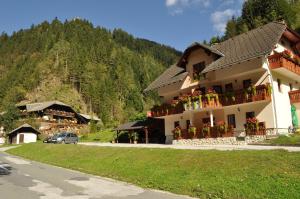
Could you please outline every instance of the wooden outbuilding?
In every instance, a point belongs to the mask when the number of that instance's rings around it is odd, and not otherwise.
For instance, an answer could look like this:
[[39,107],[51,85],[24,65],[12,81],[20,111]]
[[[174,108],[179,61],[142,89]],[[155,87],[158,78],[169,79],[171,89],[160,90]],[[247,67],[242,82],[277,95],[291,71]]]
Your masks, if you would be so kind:
[[8,133],[7,132],[8,138],[8,142],[11,144],[18,144],[36,142],[37,140],[37,136],[41,133],[28,124],[23,124],[23,125],[19,127]]

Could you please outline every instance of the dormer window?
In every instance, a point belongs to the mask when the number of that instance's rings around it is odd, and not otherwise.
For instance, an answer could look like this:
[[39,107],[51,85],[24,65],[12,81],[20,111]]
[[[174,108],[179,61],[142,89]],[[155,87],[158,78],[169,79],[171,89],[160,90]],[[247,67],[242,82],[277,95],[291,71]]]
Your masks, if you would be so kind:
[[196,80],[200,80],[204,78],[205,77],[204,74],[200,73],[205,69],[205,63],[204,61],[193,65],[193,79]]

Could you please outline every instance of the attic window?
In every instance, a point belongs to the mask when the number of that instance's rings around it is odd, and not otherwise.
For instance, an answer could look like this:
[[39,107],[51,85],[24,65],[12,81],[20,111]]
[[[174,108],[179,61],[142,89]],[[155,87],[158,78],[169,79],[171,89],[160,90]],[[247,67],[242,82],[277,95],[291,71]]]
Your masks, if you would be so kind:
[[203,78],[204,78],[204,74],[200,73],[205,69],[205,63],[204,61],[199,63],[198,63],[194,65],[193,66],[193,79],[195,80],[199,80]]

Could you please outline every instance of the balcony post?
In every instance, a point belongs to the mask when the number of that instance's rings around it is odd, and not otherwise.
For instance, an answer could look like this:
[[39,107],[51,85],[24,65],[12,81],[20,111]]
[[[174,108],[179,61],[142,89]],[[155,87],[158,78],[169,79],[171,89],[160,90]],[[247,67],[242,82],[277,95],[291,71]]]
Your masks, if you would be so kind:
[[210,109],[210,121],[211,127],[214,127],[213,112],[212,109],[211,111]]

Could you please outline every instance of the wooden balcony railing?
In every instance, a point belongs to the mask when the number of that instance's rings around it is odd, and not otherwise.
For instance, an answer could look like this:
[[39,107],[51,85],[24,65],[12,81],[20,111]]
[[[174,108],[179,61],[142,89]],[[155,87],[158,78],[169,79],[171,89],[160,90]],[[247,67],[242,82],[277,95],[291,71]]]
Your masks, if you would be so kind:
[[75,117],[75,113],[63,111],[56,110],[50,109],[46,109],[45,112],[45,114],[50,115],[52,115],[64,117]]
[[217,108],[234,105],[246,103],[259,101],[266,100],[271,100],[271,90],[272,90],[270,85],[261,85],[256,87],[245,90],[239,90],[224,94],[209,93],[204,95],[194,96],[190,96],[190,100],[187,102],[179,102],[176,106],[169,104],[164,104],[160,106],[156,106],[152,108],[150,116],[154,117],[158,117],[175,114],[179,114],[186,110],[199,110],[207,108]]
[[290,101],[292,104],[295,103],[300,103],[300,90],[295,90],[297,91],[290,91],[289,93]]
[[300,64],[296,62],[299,62],[294,60],[293,59],[284,57],[283,54],[275,54],[268,57],[268,58],[271,69],[284,68],[299,75],[300,75]]

